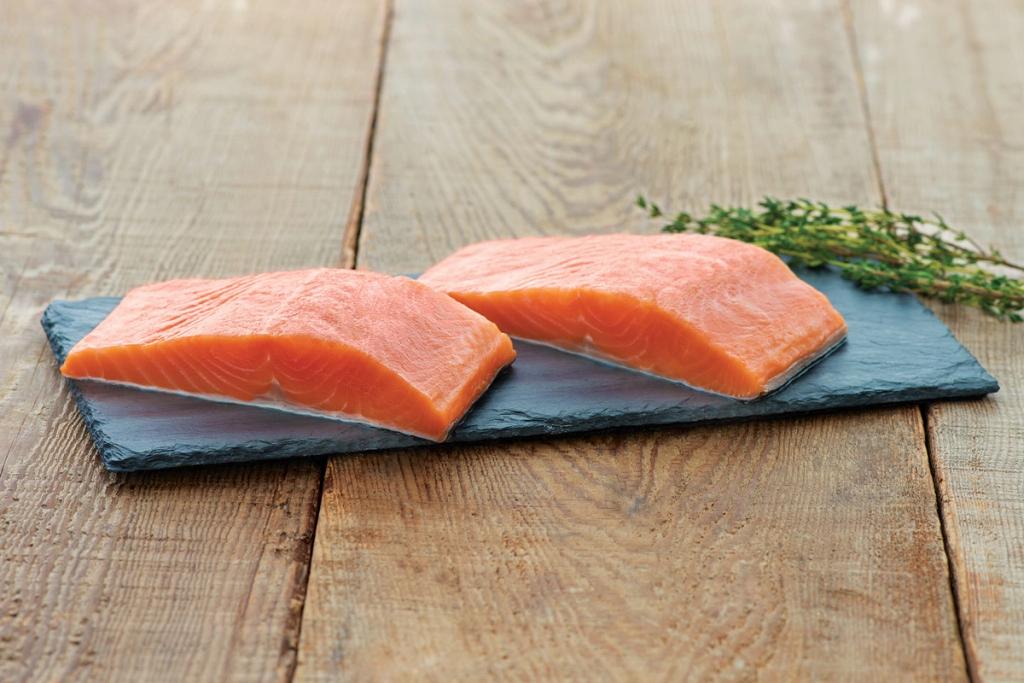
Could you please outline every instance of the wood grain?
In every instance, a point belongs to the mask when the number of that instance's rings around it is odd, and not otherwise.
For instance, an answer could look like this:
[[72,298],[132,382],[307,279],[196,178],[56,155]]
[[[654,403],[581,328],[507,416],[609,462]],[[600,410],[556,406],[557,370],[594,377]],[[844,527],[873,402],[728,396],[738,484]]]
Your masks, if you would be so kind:
[[[965,674],[919,411],[902,409],[689,430],[667,430],[336,458],[328,462],[297,669],[299,680],[386,680],[403,675],[430,680],[531,679],[773,679],[960,680]],[[643,228],[628,205],[639,189],[676,208],[699,207],[712,200],[750,201],[767,192],[861,201],[875,198],[877,183],[839,7],[817,3],[480,3],[397,3],[388,52],[358,265],[397,272],[418,270],[466,242],[515,234]]]
[[379,2],[309,2],[300,13],[274,2],[16,2],[0,4],[0,268],[0,556],[0,680],[177,680],[286,679],[293,665],[321,476],[320,464],[304,462],[121,476],[104,473],[46,348],[37,318],[51,298],[120,293],[141,282],[190,275],[210,276],[341,262],[347,220],[360,188],[384,15]]
[[[813,192],[824,199],[849,200],[876,194],[865,131],[846,53],[835,49],[844,39],[830,8],[762,8],[741,3],[731,9],[705,2],[644,2],[633,8],[601,8],[594,2],[486,3],[480,8],[460,1],[433,8],[398,2],[379,117],[366,219],[361,235],[359,265],[408,272],[424,268],[467,242],[510,235],[651,229],[631,204],[640,190],[679,209],[704,209],[712,201],[754,202],[765,194],[792,195]],[[819,18],[825,22],[820,38],[808,36]],[[755,39],[772,22],[770,35]]]
[[[852,12],[885,188],[892,206],[909,210],[935,210],[984,242],[998,244],[1009,258],[1024,262],[1024,118],[1024,44],[1024,7],[1014,2],[896,4],[864,0],[853,3]],[[978,680],[1024,680],[1024,520],[1024,333],[1024,327],[1001,323],[969,310],[936,306],[936,310],[1001,383],[1001,391],[990,400],[931,405],[928,414],[931,443],[969,663]]]
[[920,503],[932,486],[914,411],[884,411],[718,429],[672,430],[499,446],[338,458],[329,464],[301,646],[299,680],[337,678],[388,680],[404,675],[427,680],[538,679],[705,680],[709,678],[785,680],[835,678],[955,678],[962,665],[950,622],[947,587],[934,577],[942,563],[934,512]]

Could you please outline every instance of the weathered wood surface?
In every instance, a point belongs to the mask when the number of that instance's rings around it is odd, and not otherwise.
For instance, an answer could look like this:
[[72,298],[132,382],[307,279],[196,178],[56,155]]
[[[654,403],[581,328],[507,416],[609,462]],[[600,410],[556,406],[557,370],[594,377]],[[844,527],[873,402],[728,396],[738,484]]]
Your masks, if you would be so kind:
[[[299,652],[298,679],[389,679],[400,673],[436,680],[512,677],[658,679],[752,678],[963,679],[965,673],[919,410],[908,408],[732,426],[335,458],[328,462]],[[877,180],[840,7],[822,4],[712,3],[444,3],[398,2],[386,63],[358,266],[398,272],[417,270],[469,241],[512,234],[641,228],[627,205],[640,188],[676,207],[698,207],[712,200],[751,201],[765,192],[876,202]]]
[[[853,3],[852,14],[885,191],[892,206],[909,210],[936,210],[986,243],[996,243],[1011,260],[1024,261],[1024,113],[1024,6],[1005,0],[911,5],[864,0]],[[1024,680],[1024,491],[1024,326],[999,323],[970,310],[935,308],[1000,381],[1003,390],[990,400],[936,404],[928,410],[930,442],[940,492],[969,664],[979,680]]]
[[178,276],[224,274],[342,262],[346,225],[359,197],[384,17],[380,2],[307,3],[301,12],[272,1],[138,3],[13,1],[0,4],[0,444],[0,680],[207,680],[288,678],[293,665],[321,475],[321,467],[309,461],[120,477],[104,473],[53,364],[37,322],[39,314],[51,298],[120,293],[141,282]]
[[[955,679],[1024,679],[1024,608],[1022,331],[958,309],[938,310],[1004,384],[995,400],[931,406],[927,426],[967,657],[960,646],[920,415],[912,408],[689,430],[680,429],[333,459],[328,466],[305,613],[301,613],[321,471],[309,462],[119,477],[103,473],[47,353],[35,319],[52,297],[115,293],[149,279],[352,262],[384,21],[384,2],[312,3],[299,12],[261,0],[220,3],[31,3],[0,3],[0,522],[0,680],[109,679],[287,679],[298,656],[300,679],[373,678],[401,673],[470,680],[487,676]],[[397,3],[385,74],[358,265],[398,272],[420,269],[463,243],[500,235],[647,228],[627,206],[638,189],[679,208],[700,208],[710,201],[750,202],[765,192],[877,203],[881,187],[893,207],[933,209],[1024,260],[1024,139],[1021,134],[1024,10],[1010,1],[911,4],[866,0],[835,3],[476,3]]]

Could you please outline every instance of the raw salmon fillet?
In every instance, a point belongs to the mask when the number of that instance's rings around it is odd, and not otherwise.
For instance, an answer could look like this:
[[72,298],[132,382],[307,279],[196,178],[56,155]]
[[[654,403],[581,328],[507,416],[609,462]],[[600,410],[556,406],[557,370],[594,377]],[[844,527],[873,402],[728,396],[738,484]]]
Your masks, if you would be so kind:
[[429,269],[419,280],[445,292],[489,318],[510,335],[602,359],[732,397],[750,400],[776,389],[841,342],[846,335],[846,323],[825,296],[795,276],[783,261],[764,249],[730,239],[694,234],[629,235],[616,234],[570,238],[544,237],[484,242],[466,247]]
[[214,280],[178,280],[140,287],[129,292],[112,313],[72,349],[60,371],[68,377],[99,380],[228,401],[254,404],[369,423],[440,442],[503,368],[516,357],[510,339],[488,320],[444,294],[408,278],[341,269],[315,269]]

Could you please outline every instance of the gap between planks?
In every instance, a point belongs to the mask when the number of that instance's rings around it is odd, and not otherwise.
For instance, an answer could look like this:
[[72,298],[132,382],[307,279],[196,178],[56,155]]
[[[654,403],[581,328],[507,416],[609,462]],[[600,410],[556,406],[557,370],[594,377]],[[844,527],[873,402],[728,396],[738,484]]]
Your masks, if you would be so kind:
[[888,196],[883,177],[879,152],[871,112],[863,70],[853,18],[853,11],[849,0],[840,0],[840,9],[841,19],[847,41],[856,88],[866,132],[869,150],[882,207],[888,209]]
[[[341,260],[344,268],[356,268],[359,239],[364,217],[368,183],[370,176],[387,52],[390,43],[391,29],[394,13],[393,0],[384,0],[383,7],[384,16],[378,47],[377,70],[371,109],[367,124],[367,130],[358,184],[343,234]],[[295,617],[297,621],[294,640],[295,657],[291,659],[285,672],[285,681],[293,681],[297,670],[306,601],[312,570],[313,549],[315,543],[324,491],[328,456],[318,456],[319,478],[313,513],[313,520],[305,555],[306,574],[296,598],[300,603]]]
[[[953,604],[959,642],[965,661],[968,680],[972,683],[979,681],[977,656],[966,631],[949,529],[946,523],[946,512],[939,472],[930,431],[928,415],[929,403],[920,403],[918,412],[935,496],[935,508],[946,558],[949,586]],[[870,156],[873,165],[882,207],[889,208],[888,196],[883,175],[880,156],[856,34],[852,7],[849,0],[840,0],[839,6],[856,83]]]
[[326,474],[327,460],[326,456],[317,456],[319,475],[318,485],[313,507],[312,523],[303,558],[306,569],[305,576],[298,589],[295,599],[299,601],[298,609],[293,613],[296,621],[295,628],[295,633],[292,645],[294,649],[295,656],[290,659],[284,673],[285,679],[290,682],[294,680],[297,667],[301,641],[304,611],[312,569],[313,548],[315,541],[324,491]]
[[357,264],[359,239],[365,214],[365,206],[373,156],[381,95],[394,12],[393,0],[384,0],[383,6],[384,16],[378,48],[378,64],[372,104],[368,122],[359,183],[344,233],[342,259],[345,267],[355,268]]
[[928,417],[929,403],[921,403],[919,406],[924,435],[925,446],[936,500],[936,512],[938,516],[944,551],[946,555],[948,572],[959,639],[964,655],[968,680],[972,683],[981,680],[977,667],[977,655],[976,650],[966,630],[964,620],[965,616],[961,612],[961,600],[959,586],[954,564],[954,553],[952,547],[955,541],[951,539],[949,527],[945,522],[946,516],[945,506],[946,502],[942,492],[943,488],[939,467],[935,456],[930,422]]

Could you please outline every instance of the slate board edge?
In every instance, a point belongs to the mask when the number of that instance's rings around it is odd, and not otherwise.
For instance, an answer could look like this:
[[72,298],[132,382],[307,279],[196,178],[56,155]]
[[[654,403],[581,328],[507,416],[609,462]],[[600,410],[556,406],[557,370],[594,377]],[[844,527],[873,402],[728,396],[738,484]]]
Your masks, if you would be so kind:
[[[931,307],[917,295],[907,292],[889,292],[892,293],[910,297],[918,301],[926,316],[936,321],[947,329],[949,336],[954,339],[964,352],[978,367],[985,376],[989,389],[983,394],[998,393],[1001,388],[997,379],[987,369],[967,346],[963,344],[952,329],[942,321]],[[946,397],[963,398],[963,396],[954,396],[948,393]],[[833,268],[828,267],[835,272],[839,272]],[[879,291],[884,291],[888,292],[888,290],[876,290]]]
[[866,409],[883,406],[910,405],[936,400],[979,398],[992,391],[992,385],[982,382],[953,390],[943,386],[921,391],[915,398],[909,400],[899,391],[884,391],[873,397],[868,405],[853,397],[841,402],[822,407],[809,406],[804,410],[779,407],[771,412],[756,414],[744,414],[739,403],[737,413],[730,415],[708,415],[692,414],[683,419],[670,414],[649,413],[628,416],[619,423],[603,425],[600,429],[589,428],[583,423],[551,423],[516,429],[512,435],[496,431],[483,434],[468,434],[441,444],[427,442],[409,443],[351,442],[348,449],[339,450],[335,442],[325,438],[318,443],[309,439],[268,442],[256,441],[241,443],[234,448],[214,451],[176,448],[172,453],[155,450],[137,452],[114,443],[102,430],[102,426],[93,419],[89,408],[74,380],[70,380],[72,394],[94,439],[103,464],[111,472],[128,472],[194,466],[276,460],[299,457],[314,457],[411,448],[483,443],[522,438],[553,437],[591,433],[607,433],[625,429],[731,423],[749,421],[762,418],[795,417],[861,408]]
[[[82,417],[84,423],[99,453],[104,466],[110,471],[136,471],[134,467],[124,468],[118,464],[138,458],[138,454],[111,441],[99,427],[99,423],[94,416],[91,407],[82,394],[76,382],[71,380],[66,380],[71,394]],[[41,319],[41,324],[52,352],[59,366],[63,364],[64,358],[57,341],[57,337],[53,330],[55,323],[52,318],[52,302],[45,310]]]
[[[597,430],[581,424],[540,426],[518,430],[509,437],[498,432],[440,443],[406,444],[351,444],[352,448],[341,451],[328,439],[320,447],[307,439],[294,443],[283,441],[271,443],[258,441],[239,444],[236,449],[216,451],[197,451],[177,450],[163,455],[159,451],[135,452],[113,443],[97,428],[89,427],[104,466],[112,472],[130,472],[198,466],[350,454],[421,447],[434,448],[452,445],[467,445],[526,438],[553,437],[614,432],[625,429],[642,429],[657,427],[737,423],[765,418],[797,417],[856,409],[869,409],[886,406],[911,405],[937,400],[980,398],[992,391],[982,387],[953,392],[944,388],[909,400],[892,392],[888,395],[881,395],[867,406],[862,403],[834,404],[824,408],[809,408],[805,410],[781,410],[754,415],[692,417],[687,419],[662,419],[657,414],[647,413],[642,421],[625,421],[621,424],[606,425]],[[72,393],[78,407],[85,413],[87,404],[73,385]],[[296,446],[301,446],[301,451],[289,451]],[[238,456],[231,455],[237,449]]]

